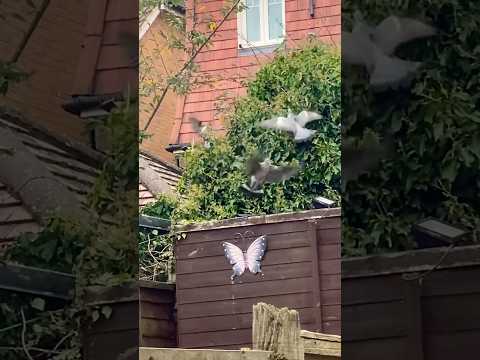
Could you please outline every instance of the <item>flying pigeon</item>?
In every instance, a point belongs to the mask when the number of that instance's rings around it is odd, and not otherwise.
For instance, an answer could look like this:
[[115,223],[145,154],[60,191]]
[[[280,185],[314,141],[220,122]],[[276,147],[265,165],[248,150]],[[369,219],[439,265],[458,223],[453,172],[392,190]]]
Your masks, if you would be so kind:
[[202,125],[202,121],[201,123],[197,118],[192,117],[188,120],[190,120],[193,130],[200,135],[200,136],[204,141],[204,146],[209,149],[210,145],[210,144],[208,140],[209,128],[207,125]]
[[347,63],[365,66],[370,76],[370,84],[375,91],[382,91],[388,88],[395,89],[408,86],[416,73],[422,64],[421,62],[406,61],[393,56],[391,56],[400,44],[416,39],[434,35],[437,31],[432,27],[424,24],[416,20],[391,16],[382,21],[377,27],[372,27],[363,22],[359,13],[355,13],[356,22],[352,32],[345,32],[342,37],[342,42],[344,43],[342,57]]
[[317,130],[312,130],[304,127],[307,123],[323,118],[321,115],[314,112],[307,111],[303,111],[296,115],[294,115],[289,109],[287,117],[283,117],[281,116],[262,121],[259,126],[263,128],[273,129],[281,131],[286,131],[293,134],[295,142],[302,142],[309,141],[313,137]]
[[299,167],[294,165],[276,166],[272,164],[270,159],[262,159],[257,153],[247,160],[246,168],[246,172],[250,179],[249,185],[243,184],[242,187],[252,194],[262,194],[263,190],[260,188],[266,183],[272,183],[285,181],[292,177],[298,173]]
[[347,139],[342,142],[342,181],[346,182],[357,179],[361,175],[377,168],[382,160],[389,158],[393,154],[394,146],[392,135],[386,135],[382,142],[377,139],[372,138],[368,139],[368,143],[365,143],[365,137],[362,145],[355,145],[353,139]]
[[372,40],[381,50],[385,55],[392,55],[401,44],[409,42],[418,39],[434,36],[438,32],[435,28],[431,26],[414,19],[403,17],[389,16],[380,23],[371,33]]
[[228,242],[224,242],[222,243],[225,255],[230,264],[233,265],[233,273],[231,277],[232,281],[243,274],[247,268],[253,274],[261,273],[261,261],[265,253],[267,246],[267,242],[266,235],[264,235],[259,237],[254,241],[252,243],[245,252],[235,245]]

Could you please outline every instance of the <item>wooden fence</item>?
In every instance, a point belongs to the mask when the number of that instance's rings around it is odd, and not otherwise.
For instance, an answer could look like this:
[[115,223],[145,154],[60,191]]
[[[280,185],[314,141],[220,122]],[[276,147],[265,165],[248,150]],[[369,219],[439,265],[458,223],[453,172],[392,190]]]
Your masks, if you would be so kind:
[[[88,296],[88,303],[93,308],[107,306],[113,309],[110,318],[101,318],[90,328],[84,333],[84,360],[116,360],[119,355],[129,350],[140,346],[155,347],[176,347],[176,331],[174,315],[174,286],[169,284],[139,281],[127,286],[122,286],[110,288],[90,288]],[[138,355],[132,357],[137,359]]]
[[[178,241],[176,248],[176,281],[178,346],[182,348],[210,348],[237,349],[251,345],[252,306],[259,302],[299,310],[302,329],[334,334],[340,334],[340,209],[323,209],[293,213],[235,219],[188,226],[176,229],[186,234],[185,239]],[[268,248],[262,263],[263,276],[246,273],[233,285],[230,280],[232,269],[225,257],[222,242],[226,240],[245,249],[254,237],[244,242],[235,234],[251,231],[256,236],[267,235]]]
[[440,248],[346,260],[342,262],[342,332],[343,355],[346,359],[369,360],[436,360],[469,359],[477,358],[480,330],[480,245],[452,249],[444,259],[438,269],[424,276],[422,280],[410,280],[430,269],[439,262],[447,248]]

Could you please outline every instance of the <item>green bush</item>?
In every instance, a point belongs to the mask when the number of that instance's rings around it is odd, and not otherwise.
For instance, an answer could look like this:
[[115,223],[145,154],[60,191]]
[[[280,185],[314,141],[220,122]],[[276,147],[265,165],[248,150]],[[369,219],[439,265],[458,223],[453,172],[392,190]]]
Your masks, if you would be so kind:
[[419,73],[410,91],[389,92],[379,95],[374,95],[366,89],[364,73],[357,71],[358,81],[343,84],[344,120],[348,126],[341,127],[346,136],[359,137],[368,128],[381,135],[390,132],[394,134],[396,153],[392,159],[384,162],[378,170],[362,176],[356,181],[348,183],[343,196],[343,249],[345,255],[353,255],[410,249],[415,246],[411,233],[411,225],[426,216],[435,216],[454,224],[462,225],[472,230],[479,230],[480,194],[480,141],[478,97],[480,81],[478,64],[480,28],[480,8],[476,2],[460,1],[423,1],[397,2],[370,0],[356,1],[348,0],[342,4],[345,31],[351,29],[349,18],[354,9],[360,9],[367,21],[375,24],[391,14],[414,17],[431,23],[440,30],[438,36],[406,44],[399,48],[398,54],[405,59],[425,62],[425,66]]
[[[181,223],[234,217],[240,214],[268,214],[307,209],[311,207],[313,197],[320,194],[339,202],[340,176],[340,113],[341,109],[340,86],[340,57],[337,50],[320,44],[312,43],[302,49],[277,54],[274,59],[257,73],[255,79],[248,84],[248,95],[237,102],[227,119],[229,124],[226,137],[213,140],[211,149],[196,146],[186,152],[186,169],[178,186],[182,198],[173,214],[174,221]],[[250,197],[241,190],[241,184],[247,182],[245,171],[245,159],[257,150],[269,156],[275,164],[299,162],[304,164],[304,168],[298,176],[283,184],[269,184],[264,187],[264,194],[260,197]],[[289,108],[294,112],[305,110],[315,111],[323,115],[323,119],[309,124],[310,128],[318,130],[312,142],[298,146],[287,134],[255,127],[261,120],[277,115],[286,115]]]
[[172,196],[164,194],[158,194],[156,201],[147,205],[142,209],[141,213],[150,216],[154,216],[160,218],[166,219],[170,219],[171,215],[177,204],[177,199]]

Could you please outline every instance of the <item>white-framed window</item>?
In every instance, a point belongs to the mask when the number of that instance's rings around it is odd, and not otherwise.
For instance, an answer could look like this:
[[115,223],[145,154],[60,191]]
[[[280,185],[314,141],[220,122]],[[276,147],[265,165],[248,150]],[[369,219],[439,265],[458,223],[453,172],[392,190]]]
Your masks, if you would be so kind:
[[237,14],[239,47],[244,48],[273,45],[282,43],[285,36],[285,0],[243,0],[245,9]]

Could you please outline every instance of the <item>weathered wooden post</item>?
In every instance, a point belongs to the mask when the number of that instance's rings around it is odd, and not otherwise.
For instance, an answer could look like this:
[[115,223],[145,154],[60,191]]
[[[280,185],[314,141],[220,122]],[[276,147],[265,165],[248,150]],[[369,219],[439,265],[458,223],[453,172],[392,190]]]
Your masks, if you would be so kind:
[[286,360],[304,360],[304,354],[303,343],[300,337],[300,323],[298,311],[285,308],[276,308],[275,306],[263,303],[259,303],[253,306],[253,332],[252,336],[253,344],[253,349],[260,350],[271,351],[276,358],[280,360],[283,356]]

